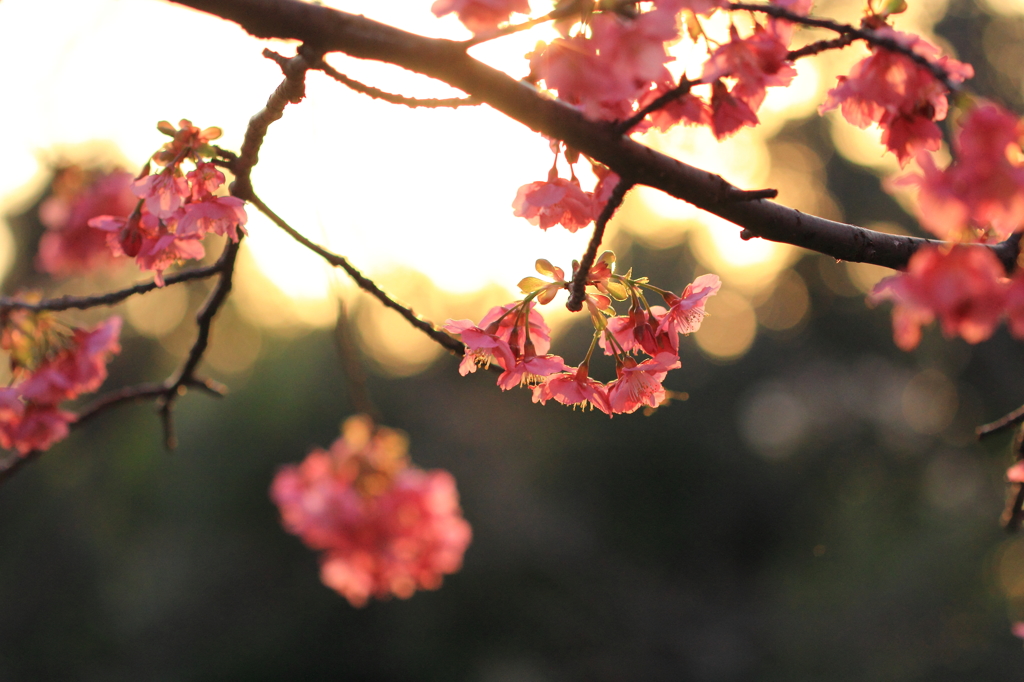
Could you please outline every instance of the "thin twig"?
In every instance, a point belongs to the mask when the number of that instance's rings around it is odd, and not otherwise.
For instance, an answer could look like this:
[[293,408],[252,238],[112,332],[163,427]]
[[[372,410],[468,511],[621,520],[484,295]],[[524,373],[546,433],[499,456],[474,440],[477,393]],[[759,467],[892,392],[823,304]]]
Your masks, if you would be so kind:
[[642,121],[646,116],[680,98],[688,95],[694,85],[700,84],[700,81],[690,81],[683,76],[676,87],[661,95],[649,104],[638,111],[628,119],[616,125],[615,129],[618,134],[626,134]]
[[348,385],[349,399],[354,409],[358,412],[369,415],[377,424],[383,421],[383,416],[369,395],[366,376],[361,359],[361,353],[352,332],[352,325],[344,302],[339,296],[338,301],[338,314],[334,337],[338,353],[339,360]]
[[808,44],[802,47],[787,53],[785,60],[792,62],[804,57],[811,56],[833,49],[841,49],[851,44],[859,38],[852,34],[844,34],[837,38],[833,39],[816,41]]
[[399,312],[409,323],[455,355],[462,356],[465,352],[464,344],[434,327],[431,323],[417,316],[414,311],[396,301],[353,266],[343,257],[333,253],[313,242],[292,227],[268,207],[256,195],[251,195],[247,200],[299,243],[320,256],[333,266],[338,267],[345,271],[361,289],[371,294],[387,307]]
[[994,421],[977,427],[975,431],[978,438],[980,439],[1008,428],[1024,422],[1024,404],[1013,411]]
[[351,89],[362,94],[394,104],[403,105],[412,108],[451,108],[480,105],[482,101],[473,97],[462,97],[439,99],[418,99],[387,92],[352,79],[336,70],[325,61],[321,60],[314,67]]
[[567,309],[576,313],[582,309],[585,296],[586,282],[594,262],[608,222],[622,203],[625,195],[635,184],[622,177],[611,194],[596,221],[594,231],[571,283],[569,297],[566,305]]
[[[89,296],[63,296],[32,303],[8,297],[0,297],[0,309],[22,309],[34,311],[62,311],[72,309],[86,309],[102,306],[112,306],[132,296],[146,293],[161,288],[153,280],[118,291]],[[184,271],[165,277],[165,287],[183,282],[211,277],[221,272],[218,264]]]

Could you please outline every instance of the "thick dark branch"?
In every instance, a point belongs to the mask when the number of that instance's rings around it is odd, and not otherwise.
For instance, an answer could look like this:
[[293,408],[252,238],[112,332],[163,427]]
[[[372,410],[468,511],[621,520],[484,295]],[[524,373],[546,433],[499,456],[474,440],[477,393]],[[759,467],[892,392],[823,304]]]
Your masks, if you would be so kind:
[[608,222],[622,203],[627,192],[633,187],[633,183],[623,177],[613,190],[595,223],[594,232],[577,270],[574,274],[569,291],[569,296],[566,306],[569,311],[577,312],[582,309],[585,296],[586,282],[595,260]]
[[387,307],[396,311],[414,327],[420,330],[440,345],[459,357],[465,353],[464,344],[434,327],[431,323],[417,316],[414,311],[393,299],[370,279],[366,277],[343,257],[332,252],[311,241],[292,227],[268,207],[256,195],[250,195],[247,200],[299,243],[320,256],[334,267],[338,267],[345,271],[361,289],[371,294]]
[[360,16],[297,0],[169,0],[235,21],[256,37],[296,39],[321,52],[340,51],[355,57],[387,62],[444,81],[535,130],[559,140],[606,165],[622,177],[631,177],[638,184],[654,187],[747,229],[754,236],[807,248],[841,260],[870,263],[892,268],[902,268],[916,249],[929,240],[881,233],[808,215],[766,200],[733,201],[743,193],[719,176],[687,165],[616,133],[614,124],[586,119],[582,114],[563,103],[543,97],[532,86],[521,83],[467,55],[461,43],[418,36]]
[[[88,296],[64,296],[33,303],[7,297],[0,297],[0,309],[23,309],[35,311],[62,311],[72,309],[86,309],[102,306],[112,306],[134,295],[146,293],[160,287],[153,280],[121,290],[104,294]],[[220,265],[214,265],[184,271],[165,277],[165,285],[169,286],[182,282],[210,277],[220,272]]]

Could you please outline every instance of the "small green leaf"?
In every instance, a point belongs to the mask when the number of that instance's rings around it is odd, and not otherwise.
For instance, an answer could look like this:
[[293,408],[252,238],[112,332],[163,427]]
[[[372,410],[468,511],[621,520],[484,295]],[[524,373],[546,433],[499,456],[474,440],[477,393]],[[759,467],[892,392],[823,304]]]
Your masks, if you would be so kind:
[[546,287],[548,283],[535,277],[524,277],[517,285],[524,294],[528,294]]
[[547,259],[538,259],[535,265],[537,272],[543,275],[550,276],[554,276],[556,269]]
[[605,285],[610,296],[619,301],[623,301],[629,299],[629,292],[626,286],[619,282],[609,280]]

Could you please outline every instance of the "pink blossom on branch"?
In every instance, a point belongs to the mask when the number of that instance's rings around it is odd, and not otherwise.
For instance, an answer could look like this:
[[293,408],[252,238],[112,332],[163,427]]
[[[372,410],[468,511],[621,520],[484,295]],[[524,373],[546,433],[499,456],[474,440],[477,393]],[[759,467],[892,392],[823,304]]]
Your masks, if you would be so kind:
[[431,7],[432,14],[439,17],[455,12],[459,20],[469,29],[475,33],[496,29],[499,25],[508,22],[512,13],[529,14],[530,8],[528,0],[436,0]]
[[671,353],[660,353],[655,357],[638,364],[635,359],[628,357],[617,368],[618,378],[607,385],[608,397],[612,414],[631,413],[643,406],[656,408],[665,400],[666,392],[662,384],[669,370],[680,367],[679,357]]
[[715,274],[706,274],[699,277],[686,287],[679,297],[672,295],[666,296],[666,301],[670,307],[664,317],[661,318],[658,328],[659,331],[670,331],[680,334],[689,334],[698,330],[706,314],[705,309],[708,297],[717,294],[721,287],[721,279]]
[[520,187],[512,204],[515,216],[526,218],[531,224],[536,225],[545,230],[555,225],[560,224],[573,233],[579,229],[586,226],[596,218],[592,196],[582,191],[577,181],[555,177],[546,182],[534,182]]
[[68,435],[68,425],[75,420],[76,414],[59,409],[58,404],[98,389],[107,376],[106,366],[111,355],[121,351],[118,341],[121,325],[120,317],[111,317],[91,330],[75,329],[64,348],[30,371],[16,372],[27,375],[12,387],[0,389],[0,447],[17,450],[22,456],[33,450],[44,450]]
[[922,247],[911,257],[906,272],[881,280],[870,296],[870,301],[893,300],[893,315],[894,341],[901,349],[910,350],[917,346],[921,337],[921,327],[938,319],[945,337],[960,336],[970,343],[978,343],[990,337],[999,323],[1006,305],[1007,289],[1003,280],[1005,274],[1001,263],[989,249],[977,246],[957,246],[946,251],[933,247]]
[[751,37],[740,39],[734,25],[730,29],[730,42],[719,46],[705,65],[701,80],[707,83],[725,77],[735,78],[736,82],[730,92],[732,96],[746,103],[752,112],[756,112],[763,101],[767,86],[788,86],[796,74],[795,70],[786,60],[789,48],[778,36],[758,25]]
[[[945,119],[948,107],[946,87],[927,69],[904,55],[876,47],[870,56],[854,65],[849,76],[838,76],[838,85],[829,91],[827,100],[818,110],[823,113],[839,106],[847,121],[861,128],[876,124],[882,129],[882,143],[896,155],[902,166],[918,151],[939,149],[942,133],[934,122]],[[960,82],[973,76],[973,68],[969,65],[944,56],[940,58],[938,49],[915,35],[898,32],[884,26],[876,32],[931,60],[946,71],[952,81]]]
[[531,72],[544,81],[546,88],[557,91],[560,100],[579,107],[586,115],[594,119],[621,120],[633,114],[635,103],[647,93],[653,84],[671,81],[671,76],[664,64],[675,59],[667,54],[666,45],[678,40],[680,27],[678,20],[679,9],[660,3],[655,8],[634,18],[626,18],[614,12],[603,12],[592,15],[589,23],[591,34],[557,38],[548,45],[541,44],[530,56]]
[[588,377],[588,365],[583,364],[576,368],[566,367],[564,371],[547,376],[544,380],[533,388],[533,402],[539,402],[543,404],[552,399],[564,405],[581,405],[584,409],[588,407],[597,409],[607,414],[611,414],[611,408],[608,399],[607,389],[604,384]]
[[1024,169],[1018,161],[1021,150],[1019,140],[1024,131],[1024,126],[1018,118],[995,104],[985,103],[971,109],[962,119],[959,133],[954,137],[955,161],[945,170],[937,169],[930,155],[923,153],[917,157],[924,175],[907,175],[894,183],[919,186],[918,216],[922,225],[941,238],[957,240],[965,236],[971,239],[990,236],[1001,242],[1024,227]]

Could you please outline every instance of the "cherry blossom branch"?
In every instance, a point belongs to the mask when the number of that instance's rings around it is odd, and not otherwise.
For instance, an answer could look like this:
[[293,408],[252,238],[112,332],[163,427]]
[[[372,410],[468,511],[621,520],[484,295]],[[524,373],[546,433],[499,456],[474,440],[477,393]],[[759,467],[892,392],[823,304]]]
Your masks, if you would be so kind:
[[910,48],[887,36],[880,35],[869,29],[863,29],[828,19],[823,19],[797,14],[779,5],[759,4],[737,2],[728,5],[727,9],[763,13],[776,18],[807,26],[827,29],[845,35],[853,36],[851,40],[860,39],[870,44],[905,56],[924,67],[951,92],[959,92],[960,86],[951,79],[949,73],[942,67]]
[[[461,43],[415,35],[364,17],[297,0],[168,0],[234,21],[256,37],[300,40],[318,52],[340,51],[354,57],[387,62],[448,83],[534,130],[559,140],[640,184],[654,187],[747,229],[748,235],[811,249],[840,260],[869,263],[899,269],[921,245],[935,241],[882,233],[805,214],[766,200],[735,201],[749,196],[719,176],[683,163],[623,136],[608,122],[590,120],[566,104],[543,96],[532,86],[519,82],[467,55]],[[750,5],[760,12],[762,5]]]
[[314,64],[313,68],[322,71],[327,75],[353,90],[362,94],[394,104],[403,105],[412,108],[455,108],[463,106],[479,106],[482,102],[472,97],[462,97],[439,99],[424,99],[412,98],[384,91],[352,79],[336,70],[326,62],[322,60]]
[[635,185],[623,177],[613,190],[596,221],[594,231],[570,285],[569,297],[565,307],[573,313],[582,310],[585,295],[586,282],[597,255],[607,224],[616,211],[621,205],[627,192]]
[[[161,288],[152,280],[122,290],[90,296],[63,296],[32,303],[9,297],[0,297],[0,310],[9,309],[22,309],[34,311],[61,311],[73,309],[89,309],[94,307],[115,305],[135,295],[143,294]],[[183,282],[211,277],[220,273],[220,264],[187,270],[164,277],[166,287]]]
[[296,230],[274,212],[256,196],[252,193],[247,200],[295,240],[321,257],[330,264],[345,271],[361,289],[371,294],[387,307],[396,311],[412,325],[452,353],[461,356],[466,352],[464,344],[434,327],[431,323],[421,318],[411,309],[397,302],[357,269],[349,263],[347,259],[328,250],[313,242]]

